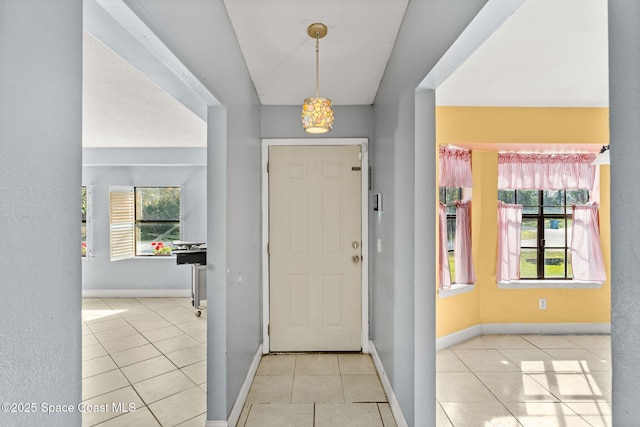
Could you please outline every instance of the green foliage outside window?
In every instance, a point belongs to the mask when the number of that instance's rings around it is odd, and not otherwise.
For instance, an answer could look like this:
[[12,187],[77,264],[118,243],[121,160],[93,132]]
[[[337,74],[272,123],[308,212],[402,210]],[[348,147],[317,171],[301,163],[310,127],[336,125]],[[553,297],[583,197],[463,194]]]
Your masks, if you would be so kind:
[[181,238],[180,222],[181,214],[181,187],[135,187],[136,220],[136,255],[170,255],[172,242]]
[[455,272],[454,251],[456,231],[456,210],[455,201],[462,200],[462,188],[457,188],[439,187],[439,201],[447,205],[447,246],[450,269],[450,274],[452,283],[455,283]]

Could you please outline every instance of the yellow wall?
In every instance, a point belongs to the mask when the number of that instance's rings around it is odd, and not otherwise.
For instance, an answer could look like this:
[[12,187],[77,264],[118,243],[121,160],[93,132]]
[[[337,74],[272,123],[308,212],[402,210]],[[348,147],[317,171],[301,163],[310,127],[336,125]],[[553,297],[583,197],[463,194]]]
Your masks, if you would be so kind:
[[[610,280],[599,289],[498,289],[496,279],[497,219],[497,150],[516,150],[519,144],[525,144],[529,150],[532,144],[540,144],[539,150],[550,150],[556,146],[566,150],[573,145],[581,150],[588,144],[593,144],[592,151],[609,142],[608,108],[451,107],[436,107],[436,144],[450,144],[472,148],[473,189],[472,206],[472,234],[474,263],[477,281],[473,292],[457,296],[437,299],[437,337],[442,337],[478,324],[497,323],[610,323]],[[606,271],[609,278],[610,264],[609,166],[600,166],[600,230]],[[538,310],[538,298],[547,298],[547,310]]]

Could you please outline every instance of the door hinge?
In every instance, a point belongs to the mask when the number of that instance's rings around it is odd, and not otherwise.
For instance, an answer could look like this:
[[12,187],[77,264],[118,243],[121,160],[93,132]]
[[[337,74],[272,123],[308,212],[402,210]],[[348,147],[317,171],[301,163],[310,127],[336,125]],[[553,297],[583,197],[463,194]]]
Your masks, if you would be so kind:
[[269,162],[267,162],[266,168],[266,172],[269,173]]
[[269,337],[270,335],[270,324],[268,324],[267,329],[268,329],[267,334]]
[[267,243],[267,254],[270,255],[270,243]]

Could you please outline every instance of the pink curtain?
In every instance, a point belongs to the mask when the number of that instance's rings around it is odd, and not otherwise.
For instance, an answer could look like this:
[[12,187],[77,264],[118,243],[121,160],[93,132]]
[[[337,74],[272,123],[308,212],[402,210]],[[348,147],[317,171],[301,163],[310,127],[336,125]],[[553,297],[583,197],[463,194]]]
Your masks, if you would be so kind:
[[439,248],[439,276],[440,280],[439,287],[441,289],[449,289],[451,286],[451,279],[447,243],[447,216],[446,205],[439,203],[439,239],[440,243]]
[[444,146],[440,146],[439,150],[440,182],[440,187],[472,187],[471,158],[469,150],[455,148]]
[[596,153],[546,154],[498,153],[498,189],[556,190],[565,189],[587,189],[592,190],[595,178],[596,166],[591,164],[595,158]]
[[606,277],[601,246],[598,219],[598,204],[594,202],[586,205],[573,206],[573,213],[572,236],[570,246],[573,276],[574,280],[595,281],[605,282]]
[[520,261],[521,239],[522,213],[522,205],[508,204],[498,200],[498,247],[496,276],[498,281],[504,281],[519,280],[520,276]]
[[471,232],[470,209],[470,200],[456,201],[456,232],[454,253],[455,271],[455,283],[469,284],[474,283],[476,279],[474,269],[472,255]]

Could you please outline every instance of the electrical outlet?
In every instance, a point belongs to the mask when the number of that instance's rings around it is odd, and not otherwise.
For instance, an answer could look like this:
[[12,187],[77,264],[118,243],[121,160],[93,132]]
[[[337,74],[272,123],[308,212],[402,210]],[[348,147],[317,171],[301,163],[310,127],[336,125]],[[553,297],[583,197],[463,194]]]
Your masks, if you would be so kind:
[[539,310],[546,310],[547,308],[547,302],[546,298],[539,298]]

